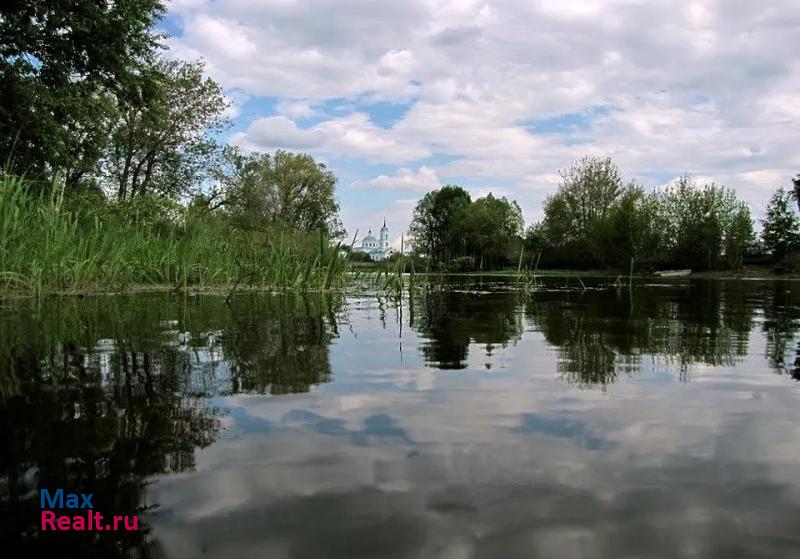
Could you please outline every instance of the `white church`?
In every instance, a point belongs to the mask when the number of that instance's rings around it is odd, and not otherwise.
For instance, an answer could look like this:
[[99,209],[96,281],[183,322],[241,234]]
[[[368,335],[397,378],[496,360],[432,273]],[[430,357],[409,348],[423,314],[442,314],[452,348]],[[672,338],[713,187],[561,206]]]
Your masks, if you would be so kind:
[[365,253],[369,255],[372,260],[379,261],[389,257],[396,252],[391,248],[388,236],[388,229],[384,220],[383,226],[380,231],[378,240],[373,235],[370,228],[367,235],[362,239],[361,246],[354,246],[352,251]]

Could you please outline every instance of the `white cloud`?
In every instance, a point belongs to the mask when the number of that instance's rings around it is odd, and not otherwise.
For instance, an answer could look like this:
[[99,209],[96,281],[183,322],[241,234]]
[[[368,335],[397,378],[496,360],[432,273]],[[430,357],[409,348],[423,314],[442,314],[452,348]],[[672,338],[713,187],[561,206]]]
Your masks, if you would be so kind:
[[391,176],[381,175],[366,182],[367,187],[382,189],[392,189],[405,190],[428,191],[438,188],[441,184],[435,172],[432,168],[426,166],[422,166],[415,172],[407,168],[400,168],[396,174]]
[[561,19],[586,18],[598,15],[604,8],[603,3],[592,0],[560,0],[557,2],[542,0],[540,3],[540,9],[546,14]]
[[365,114],[353,113],[344,117],[327,120],[308,129],[300,129],[294,121],[284,116],[277,116],[262,118],[253,122],[245,132],[235,134],[232,139],[233,143],[254,150],[264,151],[280,147],[291,149],[315,149],[324,154],[331,154],[343,157],[358,157],[369,161],[395,163],[400,163],[426,157],[430,152],[426,148],[401,142],[389,131],[374,125]]
[[417,142],[406,142],[396,136],[392,131],[376,126],[364,113],[353,113],[345,117],[328,120],[315,127],[327,137],[326,150],[346,157],[359,156],[369,161],[396,163],[401,163],[427,157],[431,151]]
[[241,113],[242,105],[246,102],[247,98],[246,94],[239,90],[226,91],[224,95],[225,100],[228,105],[225,111],[225,115],[224,116],[230,119],[236,119]]
[[322,136],[318,131],[299,129],[295,122],[283,116],[274,116],[259,119],[251,123],[246,133],[238,133],[233,135],[232,142],[247,149],[267,151],[271,149],[281,148],[302,150],[320,146],[323,140]]
[[257,47],[248,37],[248,30],[247,26],[234,21],[214,18],[207,15],[199,15],[186,27],[189,31],[187,37],[202,41],[203,47],[218,55],[221,59],[238,60],[251,57],[257,54]]
[[275,106],[278,113],[294,120],[298,120],[308,118],[318,114],[311,104],[308,100],[282,100]]
[[[513,0],[366,2],[360,0],[248,1],[182,0],[171,8],[184,33],[169,42],[178,56],[206,58],[210,73],[228,89],[237,88],[251,96],[277,97],[276,116],[257,119],[234,140],[257,150],[281,146],[307,150],[327,158],[397,165],[403,168],[353,179],[383,190],[424,190],[432,178],[464,177],[507,185],[525,208],[535,212],[551,185],[554,172],[583,154],[612,155],[630,177],[671,176],[685,172],[714,177],[738,189],[758,213],[780,176],[785,179],[800,170],[800,152],[796,148],[796,122],[800,117],[800,67],[795,60],[800,31],[796,0],[777,0],[769,3],[698,0],[677,5],[670,0],[580,0],[520,2]],[[359,108],[327,115],[322,107],[327,100],[353,104],[400,100],[412,106],[389,127],[378,126]],[[548,132],[531,130],[529,123],[567,113],[582,113],[600,105],[612,109],[589,117],[586,124]],[[448,163],[421,168],[422,160],[438,154],[447,156]],[[307,130],[295,122],[314,117],[318,122]]]

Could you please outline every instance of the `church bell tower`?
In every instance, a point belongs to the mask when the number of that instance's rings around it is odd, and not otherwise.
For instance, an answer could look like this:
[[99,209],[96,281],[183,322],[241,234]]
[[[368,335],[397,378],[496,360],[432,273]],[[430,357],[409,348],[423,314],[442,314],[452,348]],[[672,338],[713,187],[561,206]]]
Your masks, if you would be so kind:
[[379,239],[380,247],[383,251],[389,248],[388,229],[385,222],[385,217],[384,219],[383,225],[380,231]]

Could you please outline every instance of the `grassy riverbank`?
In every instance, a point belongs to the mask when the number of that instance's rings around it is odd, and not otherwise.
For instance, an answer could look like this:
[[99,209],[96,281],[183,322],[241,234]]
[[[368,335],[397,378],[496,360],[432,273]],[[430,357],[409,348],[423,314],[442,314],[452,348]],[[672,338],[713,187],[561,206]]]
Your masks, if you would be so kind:
[[[368,267],[353,266],[325,236],[276,227],[246,227],[225,215],[190,210],[173,201],[152,197],[135,198],[119,202],[91,196],[65,197],[57,187],[38,191],[22,179],[7,175],[0,182],[0,292],[24,294],[105,292],[158,289],[190,288],[197,291],[230,291],[248,289],[319,291],[341,289],[348,285],[363,283],[365,277],[371,286],[383,289],[402,288],[401,274],[415,270],[410,257]],[[746,267],[739,271],[716,271],[691,274],[697,278],[800,278],[800,274],[777,274],[768,267]],[[537,270],[536,277],[624,277],[628,274],[605,270],[558,270]],[[503,270],[466,273],[484,276],[519,276],[519,267]],[[421,263],[416,268],[417,274],[425,270]]]
[[67,200],[56,187],[41,194],[33,194],[23,179],[7,176],[0,181],[0,291],[31,293],[90,291],[118,291],[134,286],[160,286],[181,287],[196,286],[253,287],[273,289],[322,290],[334,289],[344,284],[348,263],[330,243],[319,235],[305,234],[275,227],[258,229],[241,227],[222,216],[190,211],[177,204],[165,202],[154,212],[151,206],[163,203],[155,198],[116,203]]

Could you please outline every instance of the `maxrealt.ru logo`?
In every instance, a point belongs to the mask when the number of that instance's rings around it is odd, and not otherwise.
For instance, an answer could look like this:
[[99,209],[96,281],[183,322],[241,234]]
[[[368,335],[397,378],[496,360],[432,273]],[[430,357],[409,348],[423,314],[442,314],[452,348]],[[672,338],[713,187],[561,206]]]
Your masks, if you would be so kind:
[[[93,494],[75,493],[67,493],[62,489],[57,489],[52,493],[46,489],[40,489],[41,525],[43,531],[114,531],[121,530],[134,531],[138,529],[138,516],[118,515],[105,519],[103,515],[94,511],[92,502]],[[79,512],[79,514],[58,514],[53,510]]]

